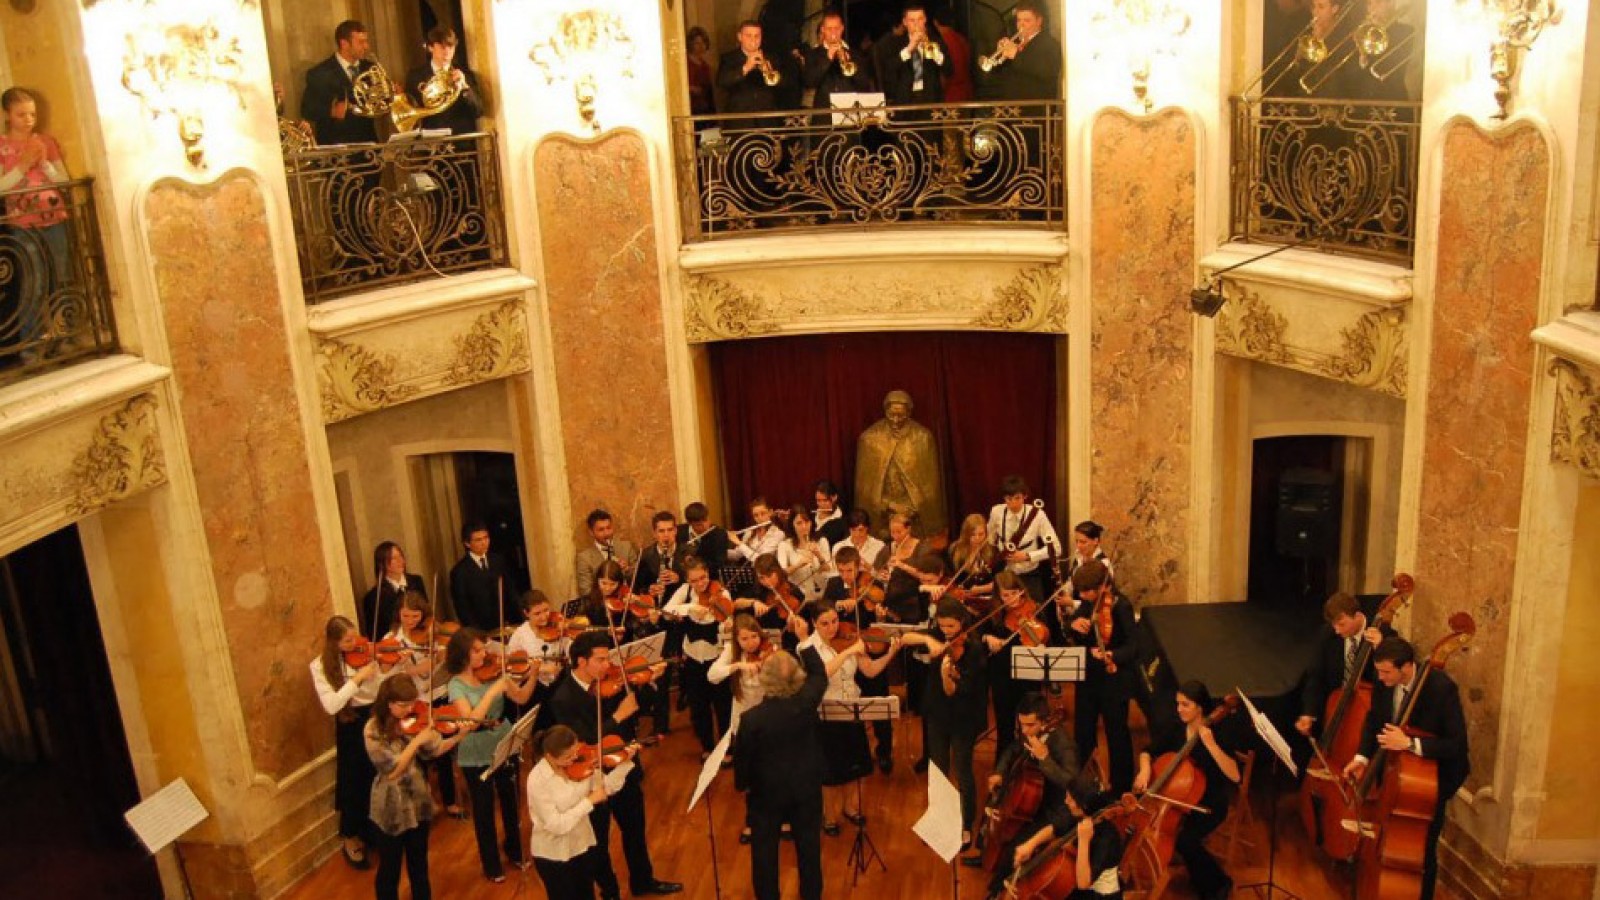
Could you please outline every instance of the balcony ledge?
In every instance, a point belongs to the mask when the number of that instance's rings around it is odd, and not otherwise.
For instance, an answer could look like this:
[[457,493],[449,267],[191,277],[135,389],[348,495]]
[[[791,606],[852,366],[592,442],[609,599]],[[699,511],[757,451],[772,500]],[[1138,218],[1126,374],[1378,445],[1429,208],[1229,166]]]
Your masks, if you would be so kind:
[[[1297,248],[1284,251],[1224,275],[1227,280],[1293,288],[1338,299],[1359,301],[1380,308],[1388,308],[1410,302],[1413,295],[1413,273],[1411,269],[1391,264]],[[1202,272],[1208,274],[1239,264],[1275,248],[1271,246],[1230,241],[1204,257],[1199,264]]]
[[62,422],[80,413],[140,393],[170,377],[172,371],[135,356],[119,354],[32,376],[0,390],[0,443],[14,441]]
[[818,263],[927,260],[941,262],[998,261],[1061,264],[1068,255],[1069,244],[1066,232],[1001,226],[959,226],[901,229],[891,227],[822,234],[812,233],[773,234],[684,245],[680,253],[680,266],[686,273],[695,274],[804,266]]
[[501,268],[415,282],[347,297],[308,308],[308,328],[314,334],[321,336],[350,335],[385,326],[391,326],[429,317],[448,310],[464,309],[496,302],[511,294],[520,294],[537,287],[538,282],[515,269]]
[[1576,310],[1537,329],[1532,334],[1534,341],[1561,356],[1590,368],[1600,369],[1600,311],[1588,310]]

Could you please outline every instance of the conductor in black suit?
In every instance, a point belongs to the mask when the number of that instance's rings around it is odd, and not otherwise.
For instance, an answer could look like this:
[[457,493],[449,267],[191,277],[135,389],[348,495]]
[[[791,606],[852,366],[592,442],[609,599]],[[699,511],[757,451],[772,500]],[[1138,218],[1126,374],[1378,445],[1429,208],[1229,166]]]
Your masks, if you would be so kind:
[[422,119],[420,126],[426,129],[448,129],[455,135],[479,132],[478,118],[484,112],[476,77],[469,69],[454,65],[454,56],[458,42],[454,29],[447,26],[437,26],[428,31],[426,45],[430,55],[429,61],[408,71],[404,85],[407,94],[414,105],[421,109],[424,103],[420,87],[441,72],[449,72],[451,81],[462,89],[457,100],[439,114]]
[[[1470,771],[1468,736],[1458,686],[1443,669],[1430,669],[1420,686],[1416,685],[1419,672],[1414,647],[1402,638],[1390,637],[1383,640],[1373,653],[1379,686],[1374,692],[1359,752],[1344,769],[1345,777],[1359,780],[1380,747],[1392,754],[1409,753],[1438,762],[1438,800],[1426,840],[1422,900],[1432,899],[1437,872],[1437,847],[1449,800],[1464,783]],[[1407,729],[1429,735],[1414,737],[1396,725],[1413,691],[1417,691]]]
[[524,617],[515,599],[513,587],[508,582],[503,560],[489,554],[490,536],[486,525],[481,522],[468,522],[460,531],[466,552],[450,571],[451,595],[460,624],[488,633],[496,632],[502,625],[519,625]]
[[996,100],[1051,100],[1060,98],[1063,57],[1060,42],[1047,30],[1043,4],[1035,0],[1020,0],[1015,7],[1016,37],[1001,38],[995,51],[1005,60],[989,72],[980,85],[980,98]]
[[[573,729],[583,742],[596,742],[600,735],[617,735],[630,742],[634,739],[639,704],[633,692],[623,692],[598,704],[592,688],[610,669],[610,644],[604,631],[588,631],[576,638],[569,648],[570,670],[558,680],[547,704],[555,722]],[[642,791],[643,767],[637,761],[634,769],[608,804],[597,807],[589,814],[602,860],[594,873],[602,898],[616,898],[621,895],[608,850],[611,820],[614,816],[621,832],[633,896],[663,895],[681,892],[682,884],[660,880],[655,875],[646,837],[644,796]]]
[[336,53],[307,70],[305,87],[300,106],[301,117],[311,122],[319,145],[361,143],[371,143],[377,140],[375,120],[358,115],[350,109],[354,78],[375,65],[365,57],[369,51],[368,33],[364,25],[357,20],[345,20],[335,28]]
[[[1319,637],[1315,654],[1306,673],[1302,695],[1301,713],[1294,726],[1303,735],[1311,737],[1315,723],[1322,718],[1329,694],[1343,686],[1364,645],[1377,646],[1384,637],[1394,636],[1394,630],[1388,626],[1372,627],[1356,599],[1348,593],[1338,592],[1329,597],[1324,606],[1324,617],[1330,628]],[[1373,660],[1370,654],[1358,679],[1371,685],[1376,679]]]
[[736,786],[748,794],[753,888],[758,900],[779,899],[779,843],[782,823],[790,824],[795,844],[802,899],[821,900],[823,887],[820,854],[824,758],[817,736],[819,722],[818,707],[829,683],[826,668],[815,650],[806,648],[798,661],[786,651],[775,652],[763,665],[760,674],[765,696],[759,705],[743,713],[739,727],[739,751],[735,758]]
[[906,31],[904,35],[892,34],[884,38],[880,59],[883,66],[881,87],[889,105],[934,104],[943,102],[942,71],[948,60],[937,29],[931,26],[926,9],[921,3],[907,3],[902,21]]

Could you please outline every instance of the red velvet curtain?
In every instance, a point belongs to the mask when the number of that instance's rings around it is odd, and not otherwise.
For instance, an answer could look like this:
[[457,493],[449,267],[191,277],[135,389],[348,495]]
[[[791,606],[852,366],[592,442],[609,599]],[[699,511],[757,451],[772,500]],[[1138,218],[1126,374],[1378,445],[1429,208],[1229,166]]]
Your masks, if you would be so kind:
[[814,481],[826,477],[839,486],[846,510],[852,508],[856,439],[863,429],[882,417],[883,395],[896,388],[908,391],[914,400],[913,417],[936,435],[947,491],[952,532],[966,513],[985,513],[998,499],[999,483],[1008,473],[1026,477],[1033,494],[1051,500],[1055,490],[1056,339],[1050,335],[904,332],[789,337],[725,342],[709,346],[732,525],[744,524],[746,502],[760,494],[776,506],[799,502],[811,506]]

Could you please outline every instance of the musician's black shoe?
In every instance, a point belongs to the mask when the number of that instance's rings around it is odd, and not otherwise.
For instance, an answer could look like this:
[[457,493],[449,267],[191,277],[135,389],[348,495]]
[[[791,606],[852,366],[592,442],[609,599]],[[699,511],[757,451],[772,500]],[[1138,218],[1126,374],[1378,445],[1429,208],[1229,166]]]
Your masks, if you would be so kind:
[[865,826],[867,820],[864,814],[859,812],[854,813],[844,812],[842,817],[857,827]]
[[841,832],[840,824],[836,822],[827,822],[822,825],[822,830],[825,835],[832,837],[838,836]]
[[659,880],[659,879],[647,885],[631,889],[631,893],[636,896],[667,895],[678,893],[683,890],[683,884]]
[[924,757],[917,760],[914,764],[914,772],[918,774],[923,774],[927,771],[929,763],[927,758]]
[[882,757],[877,760],[877,764],[880,771],[884,774],[892,774],[895,763],[891,757]]
[[978,868],[982,866],[982,858],[981,854],[976,853],[960,856],[960,864],[966,867]]

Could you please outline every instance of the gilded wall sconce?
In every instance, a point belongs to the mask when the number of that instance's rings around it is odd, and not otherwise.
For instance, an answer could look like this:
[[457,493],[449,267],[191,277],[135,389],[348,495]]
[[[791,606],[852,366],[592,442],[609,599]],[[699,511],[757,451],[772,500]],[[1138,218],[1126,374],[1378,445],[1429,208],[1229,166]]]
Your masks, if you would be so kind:
[[1095,31],[1095,59],[1119,58],[1124,61],[1130,77],[1134,96],[1147,114],[1154,106],[1148,95],[1152,59],[1156,54],[1175,55],[1177,42],[1190,28],[1190,18],[1182,0],[1100,0],[1091,18]]
[[561,79],[572,84],[580,118],[594,132],[600,131],[595,105],[599,90],[603,84],[632,79],[631,63],[634,53],[634,43],[626,31],[621,18],[610,11],[582,10],[561,14],[553,33],[530,51],[529,56],[542,69],[549,85]]
[[219,94],[231,96],[241,110],[246,106],[242,90],[243,52],[238,36],[225,34],[214,21],[201,24],[146,24],[127,33],[122,78],[122,86],[139,99],[154,120],[168,114],[175,119],[188,163],[204,168],[205,111],[216,106]]
[[1513,91],[1511,86],[1518,72],[1522,54],[1529,50],[1546,26],[1559,22],[1560,12],[1554,0],[1458,0],[1462,6],[1469,7],[1468,14],[1486,21],[1491,33],[1489,74],[1495,83],[1494,95],[1497,105],[1496,119],[1504,119],[1509,115]]

